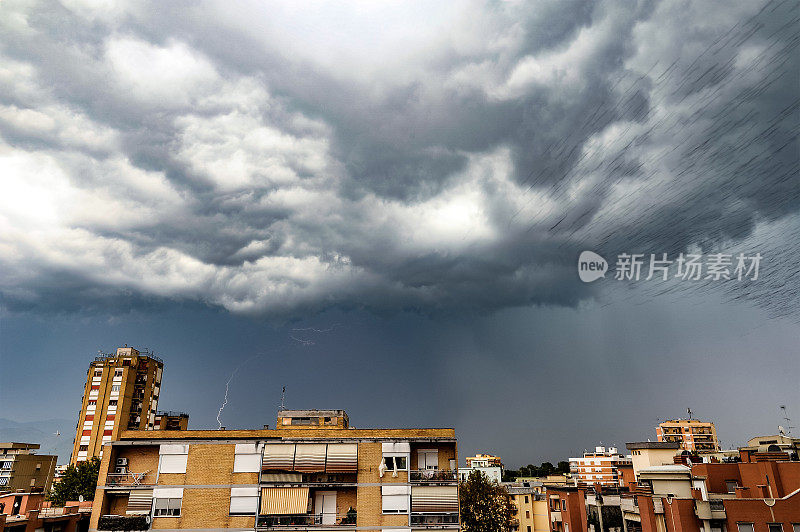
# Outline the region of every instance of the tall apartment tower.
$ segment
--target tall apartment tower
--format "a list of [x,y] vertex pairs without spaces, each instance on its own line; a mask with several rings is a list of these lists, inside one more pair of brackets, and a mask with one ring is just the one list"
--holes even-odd
[[96,358],[89,366],[71,459],[72,464],[97,456],[102,458],[102,448],[104,444],[118,439],[123,430],[154,430],[163,368],[163,361],[149,352],[141,353],[136,349],[127,346],[117,349],[116,354],[107,354]]
[[711,453],[720,451],[720,447],[715,427],[712,422],[707,422],[694,419],[679,419],[675,420],[668,420],[661,423],[656,427],[657,438],[659,442],[670,442],[679,443],[682,449],[690,452],[707,453]]

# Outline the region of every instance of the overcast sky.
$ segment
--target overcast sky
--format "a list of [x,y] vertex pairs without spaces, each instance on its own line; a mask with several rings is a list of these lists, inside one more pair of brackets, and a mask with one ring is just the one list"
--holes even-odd
[[[76,417],[87,364],[95,353],[125,344],[154,349],[166,362],[161,408],[187,410],[192,428],[215,426],[226,383],[236,367],[223,423],[231,428],[273,424],[283,384],[289,407],[347,408],[354,426],[455,426],[462,453],[498,452],[510,466],[563,458],[598,444],[655,438],[656,420],[685,415],[685,408],[716,422],[721,438],[730,447],[778,426],[782,403],[800,420],[800,147],[800,20],[797,0],[733,0],[720,11],[701,1],[543,0],[539,1],[143,2],[125,7],[101,0],[3,1],[0,5],[0,358],[0,400],[6,417],[16,420]],[[578,280],[577,257],[582,250],[596,250],[613,264],[620,253],[763,255],[758,279],[704,280]]]

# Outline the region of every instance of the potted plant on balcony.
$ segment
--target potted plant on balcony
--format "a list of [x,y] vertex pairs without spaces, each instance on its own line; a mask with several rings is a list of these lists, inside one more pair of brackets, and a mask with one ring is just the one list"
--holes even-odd
[[355,509],[351,506],[348,510],[346,516],[342,518],[341,524],[345,525],[350,524],[355,525],[356,523],[357,513]]

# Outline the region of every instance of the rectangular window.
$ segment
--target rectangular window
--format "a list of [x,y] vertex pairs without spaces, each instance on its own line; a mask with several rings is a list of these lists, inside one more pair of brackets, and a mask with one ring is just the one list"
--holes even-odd
[[235,451],[233,472],[243,472],[256,473],[260,471],[262,463],[262,454],[260,445],[252,444],[235,444]]
[[396,513],[394,514],[408,513],[409,509],[409,504],[410,486],[381,486],[382,500],[382,509],[383,513]]
[[88,451],[88,445],[80,445],[79,447],[79,451]]
[[738,484],[736,480],[726,480],[726,484],[727,492],[730,493],[735,493],[735,491],[738,486]]
[[738,532],[754,532],[754,527],[753,523],[737,523]]
[[769,532],[783,532],[783,527],[781,523],[770,523],[769,522],[768,527]]
[[111,390],[113,392],[119,392],[120,390],[120,385],[112,385]]
[[187,460],[188,456],[188,445],[177,445],[163,444],[160,446],[159,473],[186,473]]
[[111,406],[116,407],[118,403],[118,401],[116,400],[110,400],[108,404],[110,408]]
[[384,456],[384,463],[388,471],[407,471],[407,456]]
[[94,391],[99,390],[99,385],[95,385],[91,386],[91,391]]
[[180,512],[182,499],[178,498],[159,498],[155,500],[154,517],[176,517],[180,516]]
[[529,503],[529,497],[526,495],[525,494],[524,501],[526,504]]
[[83,436],[90,436],[91,434],[91,430],[83,430],[82,433]]
[[123,375],[123,371],[122,369],[118,369],[116,370],[115,371],[115,377],[121,377]]
[[792,524],[793,530],[793,532],[800,532],[800,523],[794,523]]
[[230,515],[254,515],[258,509],[258,487],[247,487],[243,488],[231,488],[230,507]]
[[418,451],[418,465],[417,469],[422,470],[438,470],[438,450],[422,449]]

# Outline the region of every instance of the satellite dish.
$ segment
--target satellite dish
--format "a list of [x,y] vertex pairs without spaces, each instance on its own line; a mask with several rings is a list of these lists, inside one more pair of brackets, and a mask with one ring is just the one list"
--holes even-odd
[[78,497],[78,501],[82,503],[83,501],[84,503],[84,497],[85,496],[81,495]]

